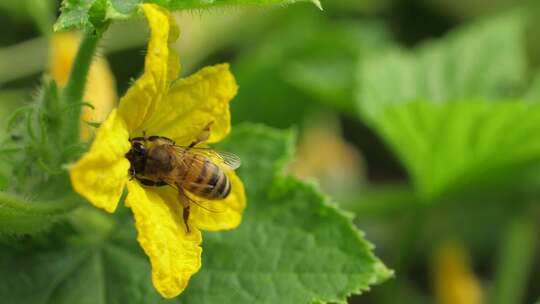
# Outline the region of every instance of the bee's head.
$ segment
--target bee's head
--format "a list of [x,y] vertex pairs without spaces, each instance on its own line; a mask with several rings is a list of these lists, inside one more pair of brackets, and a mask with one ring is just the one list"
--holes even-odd
[[129,174],[134,177],[136,174],[144,174],[145,164],[146,166],[147,153],[146,140],[143,138],[134,138],[130,140],[131,144],[131,148],[125,156],[129,160],[131,167],[130,165]]

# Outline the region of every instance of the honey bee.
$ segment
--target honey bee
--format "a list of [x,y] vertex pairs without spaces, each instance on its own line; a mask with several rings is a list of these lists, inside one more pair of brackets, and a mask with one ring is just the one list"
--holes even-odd
[[130,139],[131,148],[125,157],[130,161],[129,175],[145,186],[171,186],[178,191],[183,207],[183,219],[186,226],[186,232],[190,231],[188,224],[190,204],[194,203],[208,210],[187,195],[186,191],[197,197],[209,200],[218,200],[225,199],[231,193],[231,183],[226,173],[239,167],[241,162],[238,156],[228,152],[213,150],[209,148],[199,148],[195,146],[209,138],[209,125],[189,146],[177,146],[173,140],[162,136],[137,137]]

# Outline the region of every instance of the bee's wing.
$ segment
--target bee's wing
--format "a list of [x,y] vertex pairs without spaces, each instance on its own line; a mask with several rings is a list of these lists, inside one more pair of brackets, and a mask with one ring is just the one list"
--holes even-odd
[[210,159],[214,163],[225,169],[234,170],[240,167],[241,161],[239,157],[233,153],[225,151],[210,149],[212,148],[200,148],[196,147],[190,148],[179,146],[174,147],[179,150],[180,153],[188,153],[200,155],[204,156]]

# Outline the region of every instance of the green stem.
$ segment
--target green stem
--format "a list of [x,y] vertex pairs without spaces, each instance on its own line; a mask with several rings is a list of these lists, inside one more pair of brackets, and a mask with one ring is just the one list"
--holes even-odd
[[[42,50],[50,48],[50,42],[48,38],[44,37],[38,37],[10,46],[0,48],[0,84],[12,81],[39,73],[47,69],[48,61],[48,54]],[[106,36],[111,39],[104,39],[102,47],[104,54],[114,53],[123,50],[139,47],[145,43],[147,39],[145,23],[134,21],[125,21],[127,22],[116,23],[106,32]],[[19,64],[22,62],[26,64]]]
[[43,38],[36,38],[34,39],[28,40],[12,46],[0,48],[0,84],[1,84],[34,74],[38,73],[44,69],[47,61],[47,52],[42,51],[48,48],[48,41]]
[[48,228],[57,218],[78,206],[76,199],[64,199],[48,202],[34,201],[30,202],[21,198],[4,192],[0,192],[0,224],[0,234],[32,234]]
[[67,143],[71,144],[79,142],[79,134],[81,109],[83,105],[82,100],[84,94],[88,72],[101,37],[101,34],[86,33],[80,46],[74,61],[67,85],[64,91],[65,104],[71,108],[69,119],[66,126],[66,135]]
[[536,237],[534,218],[524,216],[514,219],[510,224],[502,240],[502,247],[500,253],[496,277],[494,293],[492,296],[492,303],[499,304],[512,304],[523,303],[523,298],[529,273],[531,269],[532,261],[534,254],[535,241]]

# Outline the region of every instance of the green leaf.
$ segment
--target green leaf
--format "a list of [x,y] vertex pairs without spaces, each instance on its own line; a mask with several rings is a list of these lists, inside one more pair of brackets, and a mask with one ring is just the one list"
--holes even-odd
[[121,225],[113,226],[112,218],[100,211],[91,208],[76,218],[77,223],[86,230],[68,240],[48,240],[46,247],[38,242],[19,242],[15,248],[2,248],[0,261],[2,268],[0,272],[3,282],[0,286],[0,294],[7,303],[127,303],[154,303],[158,298],[150,282],[149,274],[150,266],[134,242],[135,235],[123,221]]
[[[540,138],[534,135],[540,133],[540,104],[509,101],[505,102],[492,102],[481,100],[465,100],[445,103],[437,103],[425,101],[404,102],[386,107],[376,114],[371,124],[391,147],[406,167],[419,193],[424,199],[432,200],[444,195],[472,189],[480,190],[479,186],[499,184],[516,185],[512,182],[518,180],[515,175],[534,165],[540,165]],[[502,190],[502,186],[493,188]]]
[[[330,302],[344,303],[348,295],[361,292],[389,277],[391,273],[372,253],[372,246],[363,239],[362,233],[353,226],[350,216],[341,211],[311,185],[290,177],[281,176],[284,166],[291,156],[294,137],[288,132],[278,131],[257,125],[245,125],[237,128],[220,148],[236,152],[244,161],[239,173],[247,189],[248,205],[242,225],[233,231],[203,234],[203,265],[201,271],[194,276],[187,289],[176,301],[188,303],[297,303]],[[147,259],[137,245],[131,217],[123,207],[116,216],[116,222],[112,217],[94,209],[89,208],[75,215],[72,222],[78,232],[46,246],[36,247],[35,242],[28,244],[19,242],[16,249],[4,245],[0,253],[2,264],[0,274],[4,284],[0,284],[0,296],[8,303],[151,303],[162,302],[150,283],[150,271]]]
[[297,2],[310,2],[322,9],[319,0],[62,0],[62,12],[54,27],[55,31],[59,31],[73,29],[84,29],[90,31],[99,31],[103,30],[110,20],[124,20],[135,16],[139,5],[143,3],[154,3],[164,7],[172,11],[192,9],[200,9],[238,5],[278,5],[291,4]]
[[520,96],[525,92],[526,72],[526,58],[524,34],[524,21],[521,15],[513,14],[484,20],[462,28],[437,41],[431,42],[412,51],[393,50],[375,57],[360,65],[358,81],[357,102],[362,118],[378,132],[392,148],[407,169],[419,195],[426,200],[435,200],[446,194],[454,194],[480,186],[509,184],[516,177],[509,173],[517,174],[524,167],[537,164],[540,154],[540,144],[533,135],[540,130],[538,106],[508,100],[513,96]]
[[422,99],[437,102],[473,97],[481,97],[489,99],[520,95],[525,81],[526,64],[526,55],[524,35],[524,22],[520,15],[514,14],[487,20],[459,29],[440,40],[428,43],[412,51],[396,50],[385,52],[361,65],[359,75],[358,102],[365,118],[369,119],[387,105]]
[[73,29],[83,29],[89,32],[103,31],[107,25],[107,21],[105,17],[107,8],[109,1],[107,0],[65,0],[62,2],[61,13],[54,26],[54,31],[61,31]]
[[[204,269],[192,282],[183,298],[189,303],[213,303],[225,299],[232,303],[267,303],[309,303],[315,300],[344,303],[348,295],[366,290],[371,285],[386,279],[392,273],[370,253],[372,246],[364,241],[361,233],[353,227],[350,217],[341,211],[311,185],[293,178],[279,175],[290,155],[291,134],[279,133],[267,128],[249,125],[233,133],[223,148],[239,153],[244,163],[239,172],[248,190],[248,209],[241,227],[227,235],[205,234],[203,257]],[[273,169],[269,169],[268,159],[274,159]],[[267,187],[273,182],[273,187]]]

